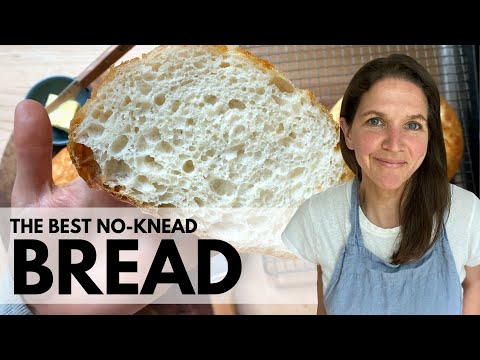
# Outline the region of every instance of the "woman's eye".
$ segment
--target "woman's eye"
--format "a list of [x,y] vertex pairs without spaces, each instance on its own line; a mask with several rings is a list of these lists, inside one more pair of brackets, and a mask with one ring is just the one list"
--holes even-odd
[[368,122],[370,125],[377,126],[381,124],[381,120],[378,118],[372,118],[368,120]]
[[421,129],[421,125],[417,123],[410,123],[406,125],[409,130],[417,130]]

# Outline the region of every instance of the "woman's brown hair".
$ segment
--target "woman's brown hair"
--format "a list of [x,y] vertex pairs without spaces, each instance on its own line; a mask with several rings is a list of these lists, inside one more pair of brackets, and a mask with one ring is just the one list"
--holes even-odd
[[[450,207],[451,196],[449,183],[447,175],[447,166],[446,153],[440,117],[440,102],[439,91],[433,78],[424,67],[411,57],[401,54],[394,54],[384,58],[378,58],[362,66],[352,79],[344,95],[339,116],[345,118],[347,125],[351,127],[358,107],[362,97],[377,81],[388,78],[402,79],[417,85],[424,93],[428,102],[428,144],[425,159],[417,170],[408,181],[400,202],[400,213],[401,241],[398,249],[392,256],[392,264],[400,264],[419,259],[440,237],[444,224],[444,214],[448,214]],[[344,134],[340,130],[340,144],[343,157],[349,167],[361,181],[361,169],[356,159],[354,151],[346,146]]]

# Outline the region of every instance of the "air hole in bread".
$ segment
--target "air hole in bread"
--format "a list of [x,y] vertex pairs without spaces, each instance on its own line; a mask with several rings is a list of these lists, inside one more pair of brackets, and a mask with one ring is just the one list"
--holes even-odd
[[129,96],[126,96],[123,101],[123,105],[125,106],[131,103],[132,100],[131,99]]
[[212,157],[215,155],[215,151],[214,149],[211,149],[207,150],[205,154],[207,155],[205,156]]
[[110,153],[113,154],[117,154],[121,152],[126,146],[128,144],[129,138],[125,135],[121,135],[115,140],[113,142],[110,146]]
[[147,81],[152,81],[154,78],[155,77],[153,73],[149,72],[147,72],[143,74],[143,79]]
[[142,81],[142,82],[139,83],[138,86],[141,93],[141,94],[145,95],[149,94],[152,89],[151,85],[148,84]]
[[165,186],[157,183],[153,183],[153,185],[156,190],[157,191],[161,194],[162,194],[168,189]]
[[303,167],[298,167],[290,171],[287,177],[290,179],[296,178],[297,177],[304,173],[305,168]]
[[299,102],[297,102],[291,105],[292,109],[292,110],[294,113],[298,113],[301,112],[301,106]]
[[171,174],[176,175],[181,175],[181,172],[177,170],[173,170],[172,169]]
[[144,137],[143,136],[139,136],[135,144],[135,151],[143,151],[147,150],[149,146],[148,145]]
[[161,141],[156,147],[156,149],[162,151],[160,152],[169,153],[173,152],[173,148],[169,143],[165,141]]
[[296,139],[296,133],[292,131],[293,132],[290,132],[288,136],[293,139]]
[[121,185],[117,185],[114,187],[114,191],[117,192],[119,192],[125,189],[125,187]]
[[139,124],[142,125],[146,122],[146,117],[144,116],[140,116],[139,119]]
[[156,63],[151,66],[151,67],[153,71],[157,72],[159,69],[161,65],[161,63]]
[[205,204],[205,202],[201,199],[197,197],[194,197],[194,200],[197,205],[201,207],[203,207]]
[[195,121],[191,118],[189,118],[186,120],[186,124],[190,126],[194,126],[195,125]]
[[184,163],[182,168],[184,172],[189,173],[193,172],[195,168],[193,163],[192,160],[189,160]]
[[238,157],[242,156],[245,152],[245,145],[243,144],[239,144],[234,146],[233,146],[226,150],[225,155],[225,159],[229,161]]
[[231,109],[236,109],[243,110],[246,108],[245,103],[240,100],[236,99],[231,99],[228,104]]
[[106,161],[104,169],[104,174],[107,180],[111,179],[116,181],[121,180],[129,176],[132,172],[131,167],[122,160],[110,159]]
[[220,66],[221,68],[225,68],[230,67],[230,63],[226,62],[221,62]]
[[205,103],[206,102],[212,105],[216,103],[217,101],[217,97],[213,95],[208,95],[204,96]]
[[141,183],[146,183],[148,182],[148,178],[147,177],[143,175],[139,175],[138,177],[137,175],[137,181]]
[[262,173],[262,177],[268,178],[272,176],[273,173],[272,172],[270,169],[263,169]]
[[164,94],[160,94],[155,96],[154,101],[156,105],[160,106],[164,104],[166,99]]
[[263,132],[266,133],[273,133],[274,129],[272,124],[266,123],[265,125],[264,123]]
[[150,163],[155,162],[155,158],[149,155],[148,155],[144,157],[144,162],[146,163]]
[[288,147],[291,143],[293,141],[292,138],[289,137],[283,138],[278,142],[285,147]]
[[280,77],[276,76],[270,80],[269,85],[275,85],[281,92],[286,93],[293,93],[294,89],[293,85],[286,80]]
[[237,125],[232,131],[232,137],[239,136],[246,130],[245,126],[241,125]]
[[167,192],[159,197],[159,199],[158,199],[160,203],[164,203],[162,205],[162,207],[174,207],[173,205],[168,203],[169,202],[173,200],[173,198],[172,194]]
[[263,189],[260,191],[260,195],[262,203],[268,203],[273,196],[273,195],[272,191]]
[[180,86],[185,86],[193,82],[193,80],[189,79],[187,80],[185,80],[180,83]]
[[192,152],[196,150],[196,147],[192,145],[190,146],[189,146],[188,150]]
[[183,140],[179,138],[175,138],[173,141],[173,145],[178,147],[183,145],[184,143],[184,141]]
[[220,179],[211,180],[209,184],[212,191],[221,196],[230,195],[232,194],[235,189],[235,187],[233,183],[227,180]]
[[100,121],[105,122],[110,118],[111,115],[112,117],[113,112],[112,110],[108,110],[105,112],[101,112],[99,116]]
[[138,133],[139,132],[139,128],[135,126],[133,129],[135,133]]
[[265,93],[265,88],[261,87],[262,88],[257,88],[256,91],[257,94],[262,95]]
[[175,100],[172,105],[171,110],[174,113],[178,110],[180,105],[180,101],[179,100]]
[[285,104],[285,101],[279,97],[275,95],[272,95],[272,97],[277,104],[281,106]]
[[158,129],[159,128],[152,128],[147,134],[146,136],[151,140],[154,141],[159,141],[161,139],[161,135]]
[[89,136],[100,136],[103,134],[104,128],[104,127],[100,125],[95,123],[91,123],[86,129],[86,133],[87,132]]
[[194,63],[195,68],[199,69],[203,68],[205,64],[203,63],[205,62],[198,61]]
[[276,133],[278,134],[282,133],[284,131],[284,127],[283,123],[281,123],[277,126]]

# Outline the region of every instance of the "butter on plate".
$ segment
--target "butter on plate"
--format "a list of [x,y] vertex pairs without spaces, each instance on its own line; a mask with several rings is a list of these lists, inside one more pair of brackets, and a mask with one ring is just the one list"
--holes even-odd
[[[73,118],[75,114],[79,109],[80,105],[77,101],[73,100],[67,100],[50,113],[49,114],[50,120],[53,127],[60,129],[68,133],[70,127],[70,123]],[[55,100],[58,96],[54,94],[49,94],[45,107]]]

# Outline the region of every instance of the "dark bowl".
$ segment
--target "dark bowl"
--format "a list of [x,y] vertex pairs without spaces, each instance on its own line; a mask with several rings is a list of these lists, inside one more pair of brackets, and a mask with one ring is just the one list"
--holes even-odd
[[[59,95],[63,89],[64,89],[75,79],[67,76],[51,76],[36,83],[28,92],[25,98],[35,100],[45,106],[49,94],[54,94]],[[52,126],[53,136],[53,145],[58,146],[65,146],[68,142],[68,133]],[[83,88],[77,97],[76,100],[82,107],[91,96],[91,89],[87,88]]]

